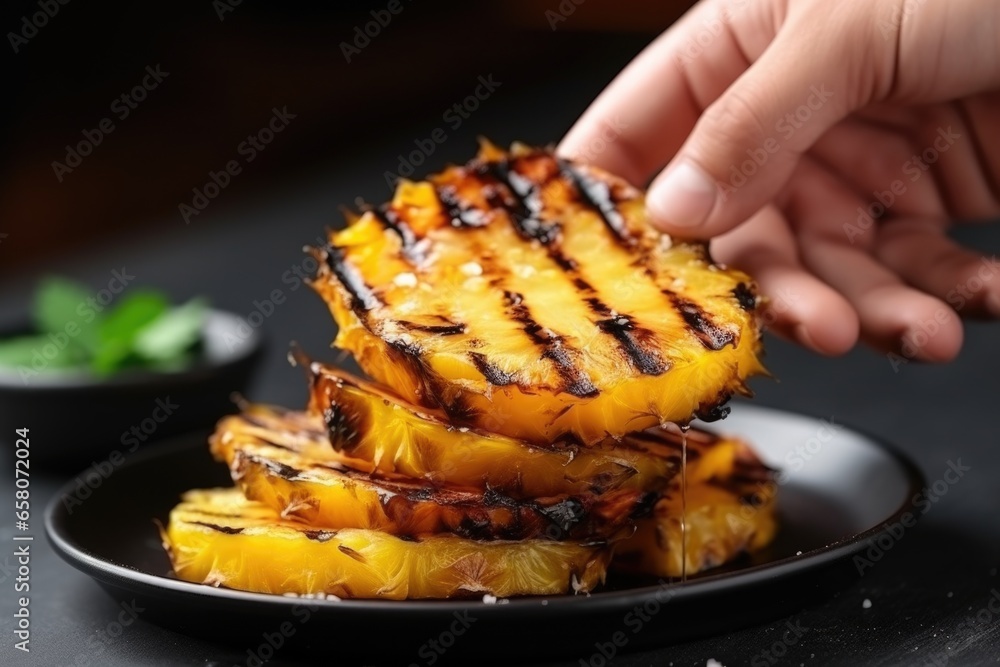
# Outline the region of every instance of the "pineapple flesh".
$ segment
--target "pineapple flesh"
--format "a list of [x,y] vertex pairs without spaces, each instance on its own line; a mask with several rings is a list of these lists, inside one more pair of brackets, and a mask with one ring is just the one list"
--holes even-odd
[[619,488],[655,491],[678,472],[680,460],[673,456],[680,440],[662,432],[662,437],[624,438],[625,446],[612,440],[590,448],[568,443],[552,446],[539,446],[473,428],[452,426],[438,409],[414,407],[385,388],[354,378],[338,369],[316,363],[308,364],[311,381],[310,412],[322,417],[329,434],[329,444],[347,459],[370,461],[373,469],[383,474],[399,474],[436,483],[497,490],[518,498],[533,498],[569,493],[598,492]]
[[735,439],[724,439],[688,465],[685,498],[679,477],[657,502],[651,515],[636,520],[636,533],[616,545],[613,569],[636,574],[673,578],[705,571],[729,562],[741,554],[755,552],[770,544],[777,532],[776,509],[776,484],[773,470],[762,463],[747,444]]
[[746,392],[744,378],[762,371],[756,289],[748,276],[712,263],[705,245],[672,240],[647,225],[642,192],[606,172],[557,158],[551,151],[516,147],[508,154],[486,144],[476,159],[463,167],[452,167],[424,182],[401,182],[390,204],[367,211],[341,231],[332,232],[326,247],[314,249],[321,265],[313,286],[326,301],[338,325],[337,346],[352,353],[365,372],[414,403],[443,410],[451,421],[543,445],[566,439],[588,445],[668,422],[685,423],[697,415],[709,419],[724,415],[723,405],[734,392]]
[[446,534],[406,540],[380,531],[359,529],[323,530],[285,520],[273,508],[248,500],[235,488],[189,491],[171,514],[163,538],[176,575],[181,580],[262,593],[361,598],[405,599],[483,596],[543,595],[590,591],[603,580],[610,552],[605,543],[534,540],[480,542]]
[[436,486],[405,479],[386,479],[355,470],[326,457],[312,457],[293,446],[277,446],[258,435],[236,433],[229,437],[222,458],[229,460],[232,478],[247,499],[260,502],[284,517],[317,528],[356,528],[377,530],[396,535],[415,537],[449,533],[476,540],[563,539],[607,539],[631,526],[632,518],[648,512],[657,494],[636,489],[621,489],[599,494],[594,492],[518,500],[491,489],[483,490]]
[[186,493],[161,532],[175,573],[182,580],[261,593],[391,599],[534,595],[588,592],[603,583],[608,567],[634,574],[673,578],[704,571],[768,544],[776,534],[774,473],[741,441],[678,425],[724,417],[732,393],[750,394],[745,379],[760,372],[759,296],[750,277],[712,262],[706,245],[673,239],[653,230],[645,218],[643,193],[607,172],[556,157],[551,151],[517,145],[508,153],[484,143],[477,158],[419,182],[401,181],[390,203],[367,210],[313,251],[320,267],[312,283],[339,325],[335,346],[352,354],[373,382],[303,358],[310,384],[309,405],[304,412],[254,404],[220,421],[210,440],[212,454],[229,467],[235,487]]

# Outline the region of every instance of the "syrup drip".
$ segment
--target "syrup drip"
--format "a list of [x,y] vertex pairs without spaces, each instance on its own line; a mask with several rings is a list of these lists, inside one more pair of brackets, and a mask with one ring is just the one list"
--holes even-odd
[[686,582],[687,558],[688,526],[686,514],[687,510],[687,476],[686,478],[688,438],[689,425],[681,427],[674,423],[665,423],[660,426],[665,431],[681,438],[681,468],[680,472],[681,486],[681,503],[682,509],[680,521],[681,535],[681,583]]
[[687,507],[687,481],[686,477],[687,459],[687,428],[681,430],[682,445],[681,460],[681,480],[682,502],[681,527],[681,548],[682,558],[681,579],[682,583],[686,581],[687,549],[687,521],[686,517]]

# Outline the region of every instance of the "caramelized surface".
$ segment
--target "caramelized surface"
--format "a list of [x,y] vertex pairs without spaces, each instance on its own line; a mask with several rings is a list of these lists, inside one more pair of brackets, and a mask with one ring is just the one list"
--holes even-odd
[[182,580],[262,593],[308,595],[333,595],[338,597],[400,599],[530,595],[548,595],[590,590],[603,580],[610,551],[603,544],[538,540],[481,542],[444,534],[415,540],[405,540],[380,531],[351,529],[335,530],[315,529],[282,519],[274,510],[259,503],[247,501],[237,489],[189,491],[172,513],[163,538],[176,575]]
[[402,479],[385,479],[360,472],[324,457],[310,456],[295,447],[276,446],[244,432],[229,439],[224,457],[231,460],[232,477],[247,499],[262,502],[285,518],[298,521],[315,528],[360,528],[378,530],[395,535],[418,537],[446,532],[477,540],[510,540],[543,538],[552,540],[608,538],[631,524],[631,518],[649,511],[656,494],[633,489],[517,500],[492,489],[484,491],[431,485]]
[[315,250],[322,261],[314,286],[328,303],[339,326],[336,345],[353,353],[364,371],[417,404],[444,409],[452,422],[543,444],[569,436],[587,445],[667,422],[685,423],[696,414],[717,419],[722,405],[747,376],[760,371],[756,288],[746,275],[712,264],[704,245],[677,242],[652,230],[646,222],[642,193],[616,177],[596,169],[566,162],[545,151],[516,147],[510,156],[487,145],[477,159],[419,183],[402,182],[390,204],[366,212],[345,229],[331,234],[329,246]]

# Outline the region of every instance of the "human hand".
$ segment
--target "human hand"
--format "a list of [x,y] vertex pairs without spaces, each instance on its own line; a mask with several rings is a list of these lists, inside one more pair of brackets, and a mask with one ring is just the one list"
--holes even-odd
[[653,224],[678,237],[712,239],[712,255],[753,275],[770,301],[772,328],[821,353],[838,354],[850,350],[860,337],[879,349],[901,351],[905,357],[939,362],[955,357],[962,344],[961,316],[1000,318],[1000,263],[959,246],[945,235],[952,220],[994,218],[1000,214],[1000,3],[989,0],[703,0],[645,50],[605,90],[560,143],[560,153],[585,159],[642,185],[653,177],[646,204]]

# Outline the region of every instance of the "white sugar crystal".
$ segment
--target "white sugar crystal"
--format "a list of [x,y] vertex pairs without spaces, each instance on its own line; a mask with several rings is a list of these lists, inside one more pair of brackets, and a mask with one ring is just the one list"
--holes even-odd
[[536,273],[536,269],[530,265],[518,265],[515,267],[515,271],[519,277],[524,278],[530,278]]
[[394,284],[401,287],[415,287],[417,284],[417,277],[411,272],[404,272],[396,275],[393,280]]
[[465,276],[480,276],[483,272],[482,266],[478,262],[472,261],[461,265],[460,270]]

